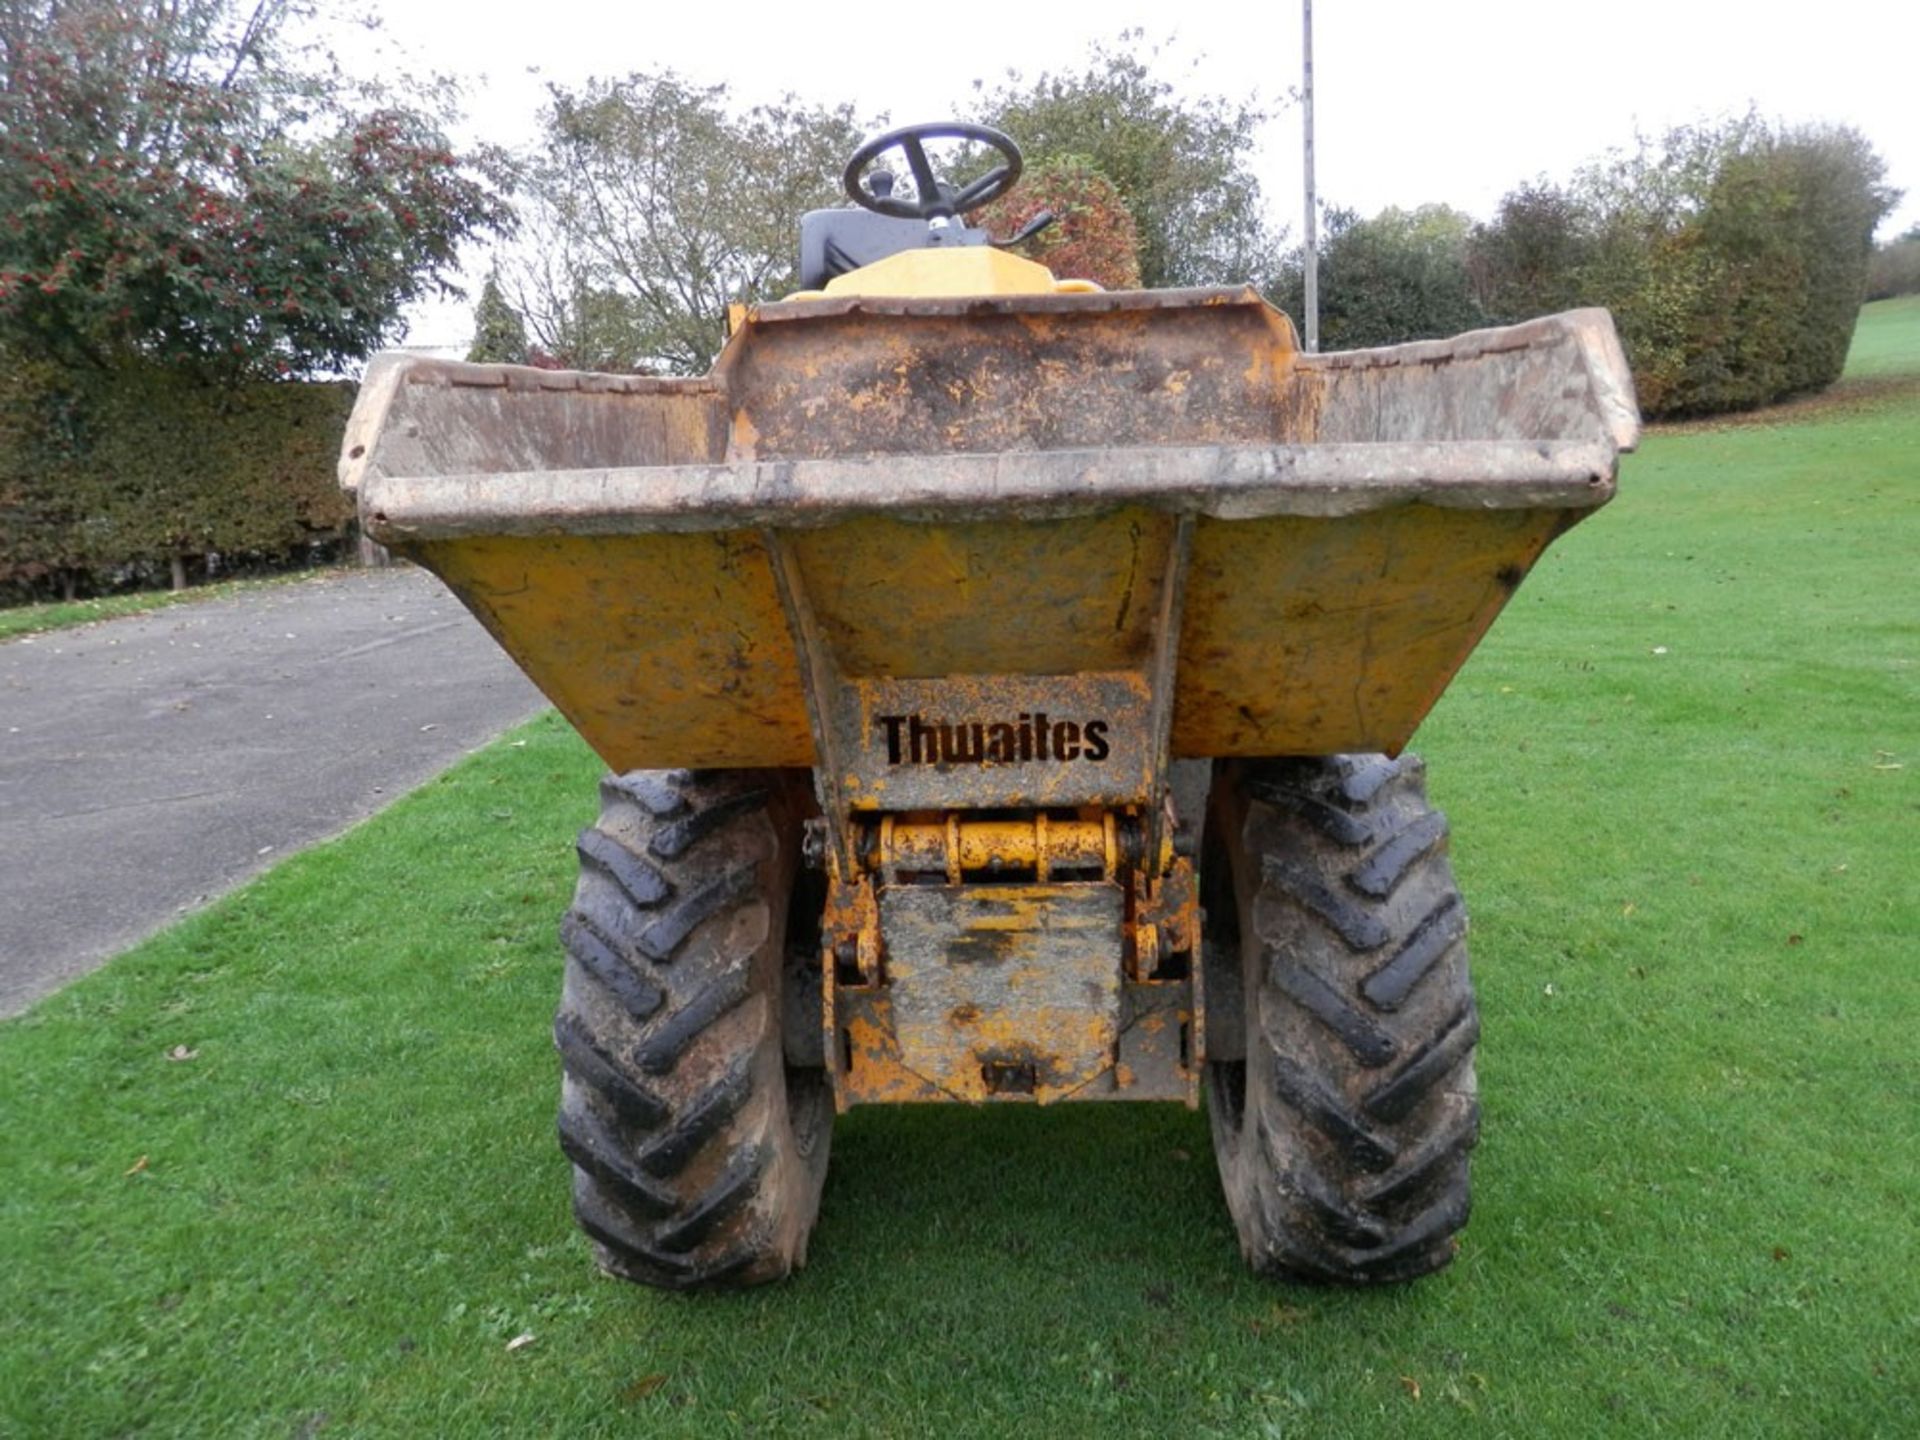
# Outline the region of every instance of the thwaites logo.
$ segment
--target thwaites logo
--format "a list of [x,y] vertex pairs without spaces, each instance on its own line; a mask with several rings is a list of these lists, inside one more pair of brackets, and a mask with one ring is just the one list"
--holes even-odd
[[885,744],[888,765],[1002,765],[1033,762],[1066,763],[1080,761],[1099,763],[1109,758],[1109,721],[1097,718],[1085,720],[1059,719],[1042,712],[1022,712],[1009,721],[948,722],[910,713],[875,716],[876,741]]

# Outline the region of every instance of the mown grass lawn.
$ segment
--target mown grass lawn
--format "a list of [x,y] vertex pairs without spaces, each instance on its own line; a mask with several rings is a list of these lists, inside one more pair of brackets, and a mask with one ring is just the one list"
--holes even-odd
[[1887,375],[1913,376],[1920,373],[1920,361],[1915,355],[1916,336],[1920,336],[1920,295],[1910,295],[1877,302],[1864,308],[1848,357],[1846,373],[1851,380]]
[[[842,1120],[811,1268],[787,1286],[735,1297],[668,1298],[598,1278],[567,1214],[565,1165],[551,1138],[557,1065],[546,1033],[560,968],[553,927],[571,883],[570,835],[591,815],[595,762],[556,720],[539,720],[341,839],[301,856],[0,1029],[0,1433],[26,1435],[856,1434],[861,1435],[1913,1435],[1920,1424],[1920,791],[1919,405],[1892,402],[1804,422],[1653,435],[1626,467],[1620,499],[1550,553],[1421,734],[1470,905],[1485,1029],[1475,1215],[1454,1268],[1414,1287],[1361,1294],[1283,1287],[1241,1272],[1199,1116],[1175,1109],[865,1110]],[[1870,309],[1856,354],[1892,354],[1920,373],[1920,308]]]

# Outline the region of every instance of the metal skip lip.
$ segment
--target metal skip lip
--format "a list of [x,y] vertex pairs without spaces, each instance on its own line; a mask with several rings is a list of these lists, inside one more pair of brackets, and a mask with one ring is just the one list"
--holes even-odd
[[863,514],[929,521],[997,516],[1025,519],[1057,518],[1130,503],[1224,519],[1351,515],[1404,503],[1478,509],[1589,509],[1612,496],[1615,452],[1604,440],[1343,443],[1322,445],[1131,447],[1118,449],[802,460],[370,479],[360,492],[370,534],[388,544],[490,535],[621,534],[825,525]]

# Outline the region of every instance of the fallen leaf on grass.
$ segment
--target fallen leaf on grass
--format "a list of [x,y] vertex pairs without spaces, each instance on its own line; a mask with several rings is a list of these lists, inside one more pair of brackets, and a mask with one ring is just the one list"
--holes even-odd
[[124,1176],[132,1176],[146,1171],[148,1167],[149,1157],[143,1153],[127,1170],[123,1172]]
[[1399,1378],[1399,1382],[1412,1400],[1417,1401],[1421,1399],[1422,1393],[1420,1384],[1416,1378],[1404,1375]]
[[530,1332],[522,1332],[507,1342],[506,1349],[510,1352],[517,1351],[534,1343],[536,1337]]
[[653,1394],[665,1384],[668,1378],[665,1373],[653,1373],[640,1378],[623,1389],[622,1398],[629,1402],[637,1402]]
[[166,1052],[166,1059],[173,1062],[189,1061],[196,1058],[200,1052],[181,1043]]
[[1251,1320],[1250,1327],[1257,1335],[1272,1329],[1290,1329],[1311,1318],[1310,1312],[1299,1308],[1280,1304],[1273,1306],[1267,1317]]

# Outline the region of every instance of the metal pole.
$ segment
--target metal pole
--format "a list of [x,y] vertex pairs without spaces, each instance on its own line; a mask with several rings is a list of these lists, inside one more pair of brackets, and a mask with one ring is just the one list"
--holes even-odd
[[1304,253],[1304,310],[1305,348],[1308,353],[1317,353],[1319,348],[1319,309],[1316,202],[1315,198],[1313,49],[1312,0],[1302,0],[1303,36],[1303,132],[1305,236]]

